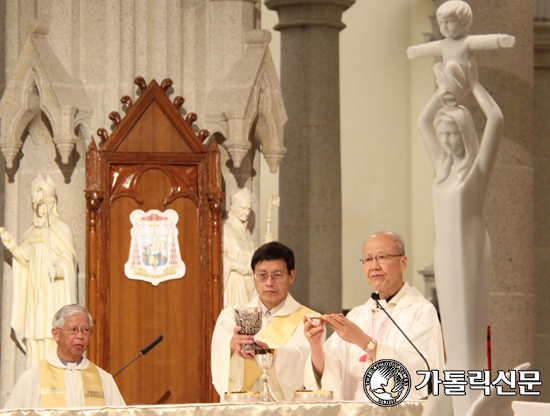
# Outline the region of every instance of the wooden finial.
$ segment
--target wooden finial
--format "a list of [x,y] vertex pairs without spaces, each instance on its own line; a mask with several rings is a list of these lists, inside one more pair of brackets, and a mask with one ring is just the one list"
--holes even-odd
[[121,119],[121,117],[119,113],[115,111],[114,111],[110,113],[108,117],[111,121],[112,120],[115,125],[115,127],[120,123]]
[[185,100],[182,96],[178,96],[174,98],[174,104],[177,110],[179,110],[181,106],[182,106],[185,101]]
[[173,85],[173,81],[169,78],[167,78],[163,80],[161,84],[161,87],[165,92]]
[[204,142],[210,135],[210,133],[206,130],[204,129],[199,131],[198,137],[201,142]]
[[97,151],[97,146],[93,134],[91,137],[91,140],[87,150],[90,151]]
[[189,113],[186,118],[186,122],[190,125],[192,125],[198,118],[198,116],[194,113]]
[[98,136],[100,136],[103,144],[108,138],[108,132],[103,128],[99,128],[97,131]]
[[133,104],[131,97],[126,95],[121,98],[121,102],[123,105],[123,109],[127,111],[129,110],[129,109]]
[[141,91],[143,91],[146,89],[147,85],[147,84],[144,78],[140,76],[138,76],[137,78],[136,76],[134,83],[138,86]]

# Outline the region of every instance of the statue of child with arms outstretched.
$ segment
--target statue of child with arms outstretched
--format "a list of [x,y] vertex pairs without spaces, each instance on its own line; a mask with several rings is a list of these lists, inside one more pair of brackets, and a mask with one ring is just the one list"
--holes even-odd
[[474,58],[475,50],[488,50],[514,47],[516,37],[504,34],[469,35],[468,32],[473,20],[472,8],[464,1],[458,0],[450,0],[442,4],[437,10],[436,14],[441,33],[445,39],[412,46],[407,49],[407,55],[409,59],[430,56],[442,56],[443,64],[439,63],[434,66],[438,87],[448,89],[448,85],[440,85],[445,83],[445,71],[450,70],[454,72],[462,70],[460,75],[465,81],[468,70],[468,62]]

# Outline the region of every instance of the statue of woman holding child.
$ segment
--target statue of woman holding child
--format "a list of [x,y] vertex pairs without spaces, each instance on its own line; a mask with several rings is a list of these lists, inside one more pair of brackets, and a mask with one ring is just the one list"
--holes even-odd
[[[409,58],[428,56],[442,57],[443,62],[435,63],[434,72],[438,88],[418,118],[419,129],[435,172],[435,180],[432,186],[436,237],[434,253],[434,270],[447,357],[447,370],[482,370],[487,368],[486,343],[487,334],[491,253],[490,242],[483,216],[483,209],[490,176],[495,162],[503,128],[503,116],[497,104],[479,82],[475,53],[479,51],[512,47],[516,41],[513,36],[502,34],[468,35],[473,20],[471,8],[466,2],[453,0],[442,3],[436,14],[443,40],[409,47],[407,53]],[[471,91],[487,118],[481,139],[479,141],[471,112],[460,104]],[[452,396],[452,409],[438,414],[465,415],[477,406],[472,406],[479,396],[472,391],[464,396]]]

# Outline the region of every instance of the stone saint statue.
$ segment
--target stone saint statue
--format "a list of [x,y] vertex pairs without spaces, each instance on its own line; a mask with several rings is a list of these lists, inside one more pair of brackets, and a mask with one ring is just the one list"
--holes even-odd
[[225,221],[223,229],[223,264],[224,286],[224,307],[249,303],[252,299],[255,293],[255,288],[251,265],[251,260],[254,249],[254,243],[250,232],[247,227],[248,218],[251,210],[252,202],[252,197],[248,188],[244,188],[231,196],[230,201],[231,205],[227,220]]
[[27,355],[27,368],[40,361],[51,350],[56,348],[51,331],[52,319],[56,311],[63,305],[77,303],[77,292],[76,287],[77,275],[76,255],[71,228],[58,216],[55,184],[48,175],[45,182],[40,175],[32,181],[31,192],[33,215],[33,225],[25,232],[21,246],[17,246],[11,234],[0,226],[0,238],[12,255],[13,283],[13,293],[10,325],[14,331],[17,340]]
[[[435,171],[435,179],[432,187],[436,236],[434,256],[434,269],[445,343],[448,369],[457,370],[481,370],[487,368],[486,342],[488,319],[489,282],[491,258],[490,242],[483,218],[483,208],[489,179],[496,157],[502,133],[503,117],[497,104],[477,80],[475,61],[470,61],[467,80],[447,79],[445,83],[455,85],[459,95],[464,96],[470,88],[487,118],[481,141],[478,140],[474,122],[469,110],[457,104],[457,96],[450,91],[440,88],[427,104],[419,118],[419,129]],[[473,391],[464,396],[452,396],[454,416],[464,416],[479,394]]]

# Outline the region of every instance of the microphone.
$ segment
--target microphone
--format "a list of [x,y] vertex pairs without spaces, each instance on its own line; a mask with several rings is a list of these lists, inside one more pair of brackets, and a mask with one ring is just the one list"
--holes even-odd
[[162,334],[158,336],[151,342],[145,348],[141,350],[141,355],[145,355],[146,354],[159,343],[163,340],[163,336]]
[[[410,344],[422,359],[426,365],[428,369],[430,376],[431,381],[431,370],[429,365],[425,357],[408,337],[395,321],[389,314],[381,305],[379,302],[379,294],[375,292],[371,293],[371,297],[376,303],[378,308],[382,310],[391,321],[397,328]],[[432,394],[433,387],[429,380],[428,385],[428,395]]]
[[158,336],[144,348],[143,348],[139,354],[135,357],[121,369],[112,377],[116,377],[119,374],[137,359],[143,355],[147,353],[159,343],[163,340],[163,336],[162,334]]

